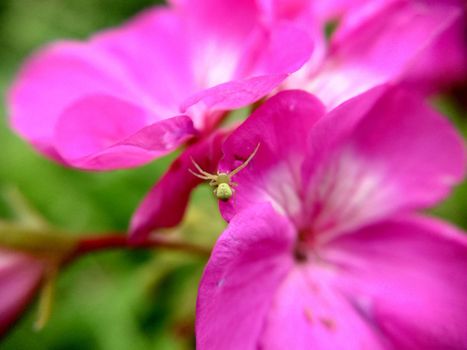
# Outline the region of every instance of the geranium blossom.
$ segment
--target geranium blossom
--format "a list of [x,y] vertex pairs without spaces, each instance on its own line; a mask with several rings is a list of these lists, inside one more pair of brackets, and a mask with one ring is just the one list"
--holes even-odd
[[235,176],[236,192],[229,202],[221,204],[222,215],[231,222],[215,247],[200,284],[196,324],[197,344],[200,349],[459,349],[467,347],[465,324],[467,320],[467,239],[456,229],[443,222],[416,214],[411,211],[430,206],[446,196],[452,186],[464,177],[465,149],[461,139],[446,119],[424,105],[421,100],[400,89],[383,86],[353,98],[327,114],[323,105],[311,95],[300,91],[283,92],[271,98],[225,141],[220,171],[229,171],[242,162],[260,142],[259,151],[248,167]]
[[[303,89],[317,95],[331,109],[344,101],[381,83],[388,82],[409,83],[412,89],[430,93],[462,81],[467,73],[467,50],[465,32],[465,8],[460,1],[402,0],[382,0],[319,1],[299,0],[288,1],[274,0],[263,0],[265,11],[271,18],[285,18],[310,30],[316,44],[311,61],[287,81],[286,87]],[[337,27],[328,42],[319,34],[324,35],[324,26],[331,21],[336,21]]]
[[35,293],[38,289],[41,281],[44,270],[44,264],[39,260],[33,258],[21,253],[0,249],[0,256],[0,335],[6,332],[11,325],[20,315],[31,300]]
[[86,42],[64,41],[51,44],[32,57],[22,69],[9,94],[9,105],[13,127],[43,153],[68,165],[86,169],[104,170],[136,166],[168,153],[187,140],[201,133],[208,133],[221,117],[221,112],[249,105],[266,95],[309,58],[312,48],[311,40],[304,32],[284,22],[278,22],[272,27],[261,24],[259,8],[254,0],[230,1],[199,0],[177,2],[171,7],[158,7],[148,10],[121,27],[99,33]]
[[[461,78],[467,66],[461,27],[462,11],[460,6],[457,2],[431,4],[423,0],[365,1],[313,2],[308,0],[284,1],[259,0],[263,21],[273,27],[280,21],[287,21],[307,33],[314,46],[312,56],[305,66],[289,77],[280,87],[303,89],[314,93],[331,109],[348,99],[381,83],[391,81],[410,85],[412,89],[429,93]],[[188,172],[190,161],[178,160],[176,175],[171,169],[164,177],[164,181],[155,185],[136,212],[132,221],[131,230],[132,237],[143,237],[151,230],[168,226],[168,217],[181,219],[191,191],[196,183]],[[328,20],[340,18],[340,24],[328,43],[324,36],[324,28]],[[177,193],[173,193],[173,186],[165,186],[166,182],[177,183]],[[200,162],[204,162],[202,153],[198,153],[195,158]],[[440,52],[449,52],[446,58],[439,59]],[[165,208],[171,208],[171,213],[167,217]],[[180,222],[172,220],[173,226]],[[214,163],[207,167],[216,167]]]

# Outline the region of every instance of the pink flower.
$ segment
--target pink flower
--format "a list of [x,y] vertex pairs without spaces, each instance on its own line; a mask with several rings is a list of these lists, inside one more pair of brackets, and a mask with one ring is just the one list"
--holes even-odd
[[[263,0],[265,11],[273,20],[278,18],[287,19],[308,28],[314,23],[314,28],[311,32],[316,44],[311,60],[285,83],[288,88],[304,89],[318,96],[330,109],[347,100],[379,84],[389,82],[408,83],[412,89],[430,93],[463,81],[467,73],[467,50],[465,34],[465,8],[460,1],[453,0],[443,1],[421,0],[344,0],[322,1],[296,0],[289,1],[277,0]],[[322,37],[325,24],[332,20],[337,20],[338,26],[328,42]]]
[[14,253],[1,248],[0,256],[0,335],[4,334],[12,324],[22,313],[35,294],[39,287],[43,273],[44,267],[41,261],[30,257],[21,253]]
[[467,349],[467,274],[467,239],[456,229],[443,222],[413,213],[414,209],[426,208],[445,197],[452,186],[463,178],[466,154],[462,140],[447,120],[401,89],[381,87],[351,99],[327,114],[323,105],[311,95],[301,91],[287,91],[272,97],[226,140],[220,170],[229,171],[246,159],[259,142],[261,148],[247,167],[232,179],[238,183],[234,196],[221,206],[222,213],[230,222],[215,247],[200,284],[196,328],[198,349]]
[[86,42],[64,41],[53,44],[38,52],[23,67],[9,94],[9,107],[13,127],[43,153],[65,164],[85,169],[104,170],[137,166],[172,151],[181,144],[200,133],[208,133],[218,121],[224,111],[242,107],[258,100],[275,88],[292,72],[300,68],[309,58],[312,46],[307,34],[287,23],[278,22],[272,28],[262,24],[260,10],[254,0],[228,1],[196,0],[192,1],[175,1],[171,8],[160,7],[148,10],[122,27],[100,33]]
[[[403,81],[406,71],[410,71],[412,77],[419,77],[410,81],[415,89],[430,89],[429,79],[444,60],[436,60],[430,64],[429,74],[410,68],[412,63],[432,59],[421,53],[425,47],[434,50],[433,43],[451,27],[454,20],[459,19],[459,7],[439,5],[432,8],[419,3],[404,0],[384,1],[335,1],[323,3],[306,0],[283,1],[279,0],[257,0],[260,6],[262,19],[272,27],[276,26],[278,22],[287,21],[302,29],[315,44],[311,58],[301,70],[291,75],[282,86],[304,89],[315,93],[324,101],[328,108],[333,108],[348,99],[385,81]],[[188,154],[176,162],[177,171],[170,170],[165,174],[162,182],[156,184],[137,210],[130,228],[132,237],[143,237],[152,230],[177,225],[181,219],[191,191],[200,182],[193,180],[188,172],[191,163]],[[344,18],[329,46],[323,36],[325,22],[338,15]],[[190,155],[202,163],[203,152]],[[216,163],[212,163],[208,166],[216,168]]]

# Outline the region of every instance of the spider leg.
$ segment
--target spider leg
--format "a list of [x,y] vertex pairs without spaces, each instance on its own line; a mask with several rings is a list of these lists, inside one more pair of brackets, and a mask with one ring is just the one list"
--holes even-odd
[[193,171],[190,169],[187,170],[193,175],[203,180],[212,180],[212,178],[204,175],[198,174]]
[[233,187],[234,186],[238,186],[238,183],[234,182],[230,182],[230,186]]
[[207,177],[210,177],[211,178],[215,176],[214,174],[211,174],[205,171],[195,162],[193,158],[191,158],[192,162],[198,171],[203,175]]
[[211,181],[209,183],[210,186],[215,186],[217,184],[216,179],[211,179]]
[[233,176],[239,172],[240,171],[244,169],[253,158],[257,152],[260,146],[260,143],[258,143],[258,144],[252,153],[245,162],[235,169],[229,173],[229,176]]

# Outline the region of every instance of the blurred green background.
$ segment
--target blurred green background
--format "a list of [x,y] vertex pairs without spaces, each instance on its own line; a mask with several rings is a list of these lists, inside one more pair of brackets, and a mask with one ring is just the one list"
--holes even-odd
[[[34,305],[0,344],[0,349],[9,350],[134,349],[188,349],[194,347],[193,331],[194,313],[197,285],[205,260],[182,254],[136,251],[123,252],[108,252],[86,257],[70,267],[60,277],[54,311],[51,320],[42,332],[32,331],[35,312]],[[23,199],[51,224],[71,232],[124,231],[137,204],[168,165],[173,155],[138,169],[108,173],[84,173],[61,167],[37,155],[29,146],[10,131],[7,125],[5,108],[2,102],[0,114],[0,219],[15,220],[19,218],[17,210]],[[139,11],[158,2],[145,0],[0,0],[0,90],[3,96],[22,60],[41,45],[52,40],[66,38],[85,38],[97,30],[117,25]],[[218,214],[217,205],[207,187],[202,187],[193,195],[196,206],[192,205],[182,231],[188,240],[209,246],[224,226]],[[467,229],[467,183],[456,188],[453,195],[432,212]],[[454,121],[463,134],[467,134],[467,119],[464,112],[447,96],[441,96],[433,102]]]

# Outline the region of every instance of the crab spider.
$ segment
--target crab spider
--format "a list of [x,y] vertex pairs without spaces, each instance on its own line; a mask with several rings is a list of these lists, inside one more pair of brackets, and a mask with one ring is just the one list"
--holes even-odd
[[198,174],[190,169],[188,169],[190,173],[199,178],[205,180],[210,180],[209,185],[214,188],[213,193],[219,200],[226,201],[230,199],[235,191],[232,187],[239,185],[231,181],[232,177],[239,172],[244,169],[253,158],[257,152],[259,148],[260,144],[258,144],[254,150],[246,160],[242,164],[232,171],[228,173],[221,172],[217,172],[217,174],[213,174],[209,173],[204,170],[192,159],[191,159],[195,167],[199,172]]

